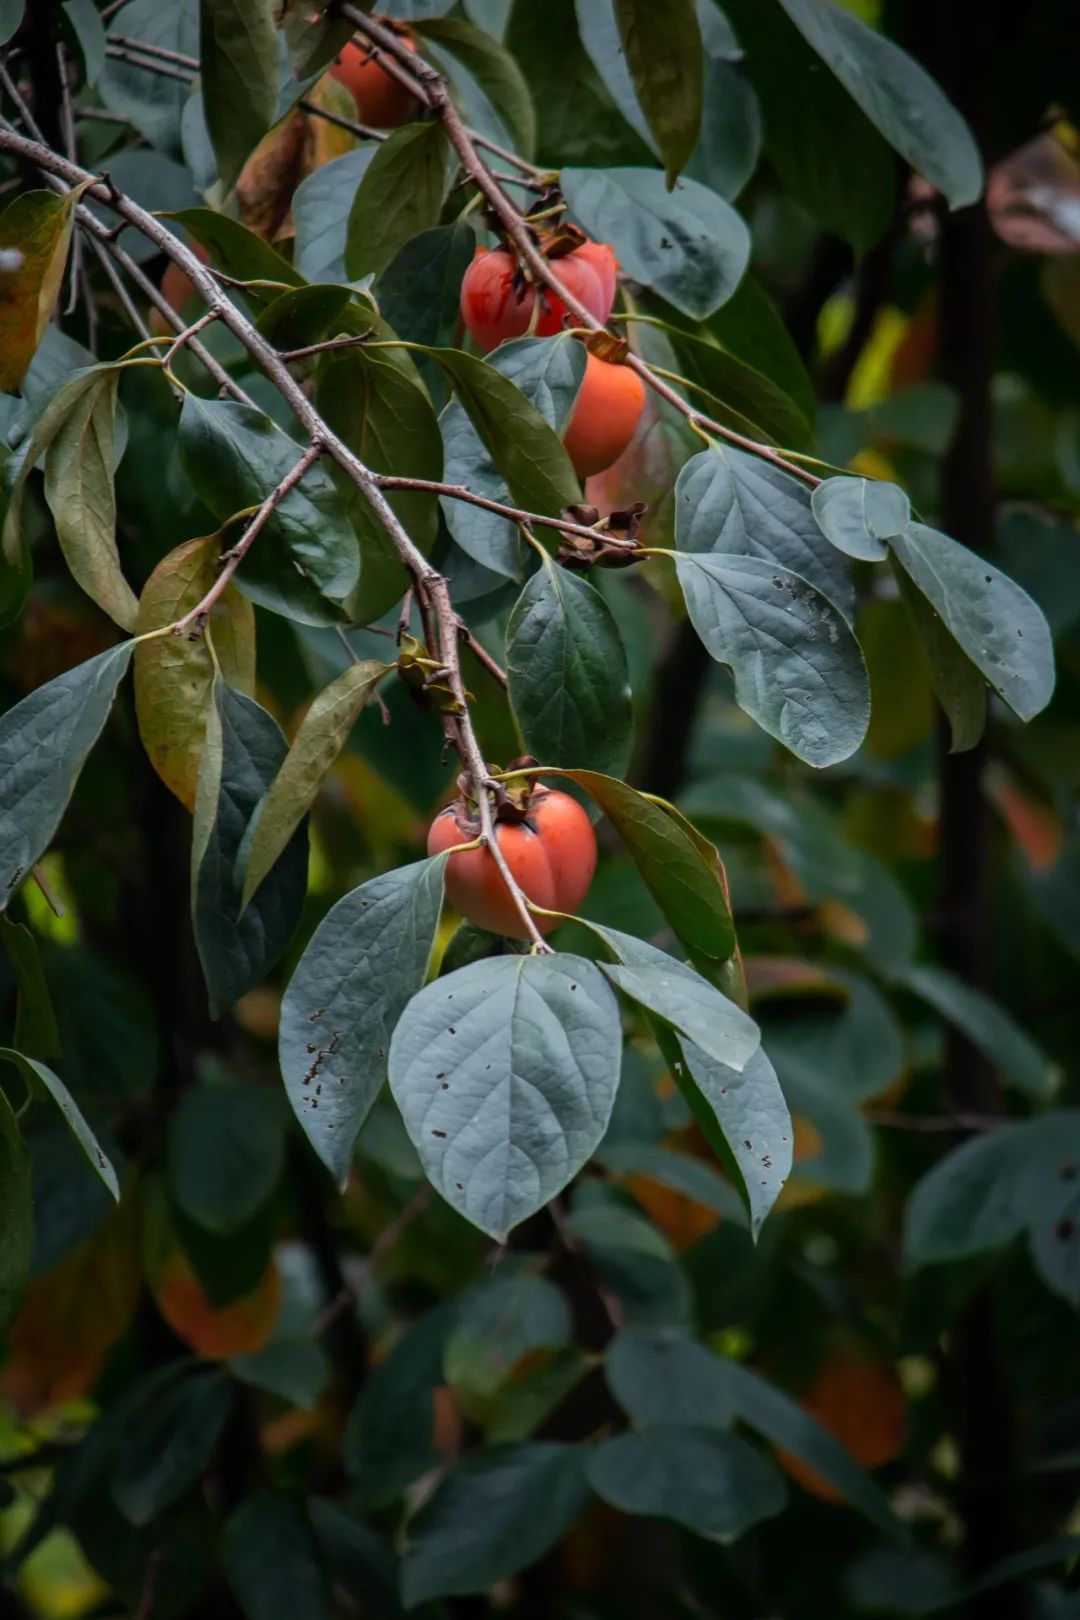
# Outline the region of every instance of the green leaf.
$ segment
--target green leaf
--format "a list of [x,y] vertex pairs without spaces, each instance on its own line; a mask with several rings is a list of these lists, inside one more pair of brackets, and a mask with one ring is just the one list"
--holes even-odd
[[[699,386],[697,390],[685,390],[697,398],[704,389],[710,411],[719,422],[759,441],[804,450],[811,448],[814,437],[808,418],[772,379],[721,345],[708,326],[702,325],[696,333],[675,327],[668,330],[683,377]],[[763,470],[770,464],[752,457]]]
[[460,220],[451,225],[420,232],[404,244],[380,276],[378,284],[379,305],[384,320],[399,338],[429,345],[452,346],[458,323],[461,282],[475,252],[476,237],[466,222]]
[[626,1513],[671,1519],[702,1536],[727,1542],[741,1536],[754,1525],[779,1513],[787,1503],[787,1491],[782,1478],[772,1461],[741,1438],[716,1429],[675,1423],[653,1425],[606,1439],[589,1455],[588,1482],[604,1501]]
[[570,1343],[574,1332],[565,1296],[548,1279],[528,1271],[491,1277],[463,1298],[458,1319],[446,1343],[443,1358],[444,1375],[467,1414],[473,1415],[476,1405],[495,1395],[514,1374],[517,1361],[542,1347],[562,1347]]
[[47,848],[61,820],[84,760],[104,727],[118,687],[130,661],[132,645],[126,641],[48,681],[0,717],[0,912]]
[[282,1003],[278,1052],[289,1102],[317,1153],[341,1185],[348,1176],[353,1144],[386,1076],[390,1037],[406,1005],[424,982],[441,911],[445,858],[422,861],[372,879],[339,901],[316,929],[292,977]]
[[[207,251],[216,267],[228,275],[245,282],[263,281],[288,287],[302,287],[306,279],[266,241],[238,221],[217,210],[206,207],[192,207],[163,215],[177,222]],[[280,294],[280,286],[272,285],[265,288],[253,288],[247,295],[260,307],[272,303]]]
[[[514,502],[524,509],[554,516],[581,498],[578,481],[562,443],[540,409],[529,399],[521,387],[504,375],[501,366],[466,354],[458,350],[430,348],[424,351],[445,370],[459,399]],[[532,355],[522,359],[532,368]],[[446,460],[450,462],[451,451],[448,443]],[[552,340],[537,340],[549,346]]]
[[666,1236],[654,1224],[632,1209],[613,1203],[577,1207],[564,1223],[565,1232],[582,1244],[603,1285],[615,1295],[628,1325],[667,1328],[688,1331],[692,1317],[692,1301],[687,1279]]
[[950,725],[952,753],[964,752],[976,746],[985,728],[987,711],[987,688],[982,676],[964,652],[926,596],[894,558],[890,560],[905,609],[926,655],[934,693]]
[[669,814],[663,803],[640,793],[622,781],[596,772],[577,769],[544,771],[544,775],[565,775],[586,791],[612,821],[650,891],[681,942],[691,951],[720,962],[730,957],[735,947],[734,927],[718,864],[713,863],[680,823],[676,815]]
[[267,1489],[247,1498],[228,1518],[221,1540],[221,1560],[231,1589],[246,1620],[322,1620],[328,1611],[329,1597],[317,1543],[301,1500],[286,1493]]
[[817,408],[814,386],[803,360],[774,301],[749,271],[742,279],[734,295],[709,318],[705,329],[724,349],[769,379],[796,407],[801,417],[808,422],[814,421]]
[[1033,1040],[997,1002],[940,968],[928,966],[917,966],[909,969],[902,980],[906,985],[964,1033],[1000,1073],[1004,1081],[1033,1099],[1046,1101],[1053,1095],[1059,1075],[1056,1067]]
[[91,0],[64,0],[63,10],[77,38],[83,57],[85,81],[88,85],[94,85],[106,65],[106,32],[98,10]]
[[17,984],[17,1004],[13,1042],[17,1049],[35,1058],[50,1059],[60,1055],[61,1039],[46,977],[43,969],[36,938],[27,927],[16,923],[4,913],[0,918],[0,937]]
[[1029,595],[992,564],[949,537],[915,522],[889,542],[894,555],[971,662],[1020,719],[1030,720],[1047,705],[1054,690],[1054,660],[1052,640],[1043,614]]
[[119,1447],[110,1482],[113,1500],[132,1525],[147,1525],[176,1501],[207,1471],[230,1412],[232,1400],[229,1382],[219,1371],[204,1371],[171,1380],[163,1391],[158,1386],[127,1415],[123,1447]]
[[931,76],[910,55],[845,8],[819,0],[779,0],[790,19],[893,148],[942,193],[954,209],[975,203],[982,191],[983,175],[978,149],[966,123]]
[[[769,1055],[760,1046],[740,1072],[718,1062],[693,1042],[678,1037],[678,1047],[691,1081],[720,1126],[748,1204],[752,1237],[756,1239],[791,1171],[794,1137],[788,1106]],[[676,1066],[675,1079],[686,1096],[685,1079]]]
[[259,333],[278,350],[287,352],[322,340],[339,321],[347,308],[354,319],[361,315],[363,306],[354,303],[351,288],[319,283],[293,289],[280,295],[262,309],[255,323]]
[[285,1154],[285,1119],[278,1092],[267,1087],[232,1081],[219,1081],[186,1091],[169,1121],[167,1144],[168,1185],[175,1205],[191,1220],[215,1234],[233,1232],[250,1221],[270,1196],[280,1177]]
[[692,457],[681,470],[676,485],[675,533],[678,550],[685,553],[756,557],[777,564],[809,582],[850,620],[854,600],[846,563],[825,543],[812,509],[810,491],[795,478],[757,456],[716,445]]
[[390,1041],[389,1080],[410,1136],[432,1184],[454,1208],[498,1241],[562,1190],[588,1159],[606,1129],[618,1084],[622,1035],[615,998],[597,968],[579,957],[561,955],[501,957],[474,963],[425,987],[408,1005]]
[[10,1048],[0,1048],[0,1060],[10,1063],[18,1069],[31,1095],[44,1090],[54,1101],[86,1157],[115,1200],[119,1203],[120,1193],[115,1169],[103,1151],[70,1092],[57,1075],[43,1063]]
[[699,140],[685,171],[688,178],[697,180],[729,202],[734,202],[753,176],[760,157],[763,136],[760,109],[754,89],[741,69],[728,61],[706,55],[704,66],[703,113]]
[[246,159],[274,121],[278,98],[277,38],[273,0],[200,0],[200,73],[204,113],[222,181],[228,188],[236,181]]
[[533,157],[536,141],[536,114],[529,86],[515,58],[489,33],[460,17],[443,16],[423,20],[419,25],[418,31],[422,39],[433,41],[464,66],[476,81],[515,140],[516,149],[526,158]]
[[309,1518],[329,1562],[335,1582],[348,1594],[366,1620],[402,1620],[403,1612],[399,1592],[399,1575],[396,1557],[382,1535],[329,1499],[309,1497],[307,1504]]
[[[140,735],[151,764],[164,783],[190,811],[194,808],[199,766],[215,673],[214,658],[225,681],[251,698],[255,692],[255,622],[253,605],[230,585],[214,605],[208,623],[213,656],[206,635],[196,637],[165,635],[137,643],[134,656],[135,708]],[[139,634],[170,625],[195,608],[212,587],[220,572],[220,538],[215,535],[186,542],[162,558],[143,589],[135,628]]]
[[[410,355],[400,350],[358,347],[329,357],[320,368],[316,400],[328,423],[363,461],[376,472],[439,480],[443,472],[441,440],[436,415]],[[351,491],[350,511],[360,544],[360,578],[346,605],[353,622],[368,623],[379,619],[403,594],[409,580],[386,531],[359,491]],[[437,498],[428,492],[389,491],[388,499],[413,540],[426,552],[435,541],[438,519]],[[386,328],[379,326],[379,336],[390,336]]]
[[192,851],[192,910],[196,942],[209,994],[212,1015],[217,1017],[264,978],[286,947],[300,918],[306,892],[308,847],[306,827],[298,828],[280,859],[240,916],[241,878],[237,861],[251,818],[281,766],[288,749],[277,723],[256,703],[218,679],[215,684],[198,781]]
[[654,946],[620,931],[593,924],[589,925],[607,943],[617,959],[617,965],[600,963],[602,971],[619,989],[687,1039],[695,1042],[717,1063],[742,1074],[760,1045],[760,1032],[751,1018],[692,968]]
[[18,389],[56,305],[68,252],[80,188],[60,197],[49,191],[23,192],[0,213],[0,250],[15,250],[21,257],[17,268],[0,271],[0,392],[11,393]]
[[430,1311],[405,1330],[384,1358],[374,1367],[349,1416],[343,1440],[343,1457],[357,1500],[363,1509],[385,1507],[405,1492],[411,1484],[438,1464],[439,1456],[434,1444],[434,1391],[443,1381],[442,1361],[445,1344],[457,1315],[458,1300],[450,1300]]
[[835,1487],[857,1511],[894,1540],[903,1540],[907,1536],[882,1489],[854,1462],[845,1448],[796,1402],[753,1370],[732,1361],[722,1363],[733,1409],[738,1418],[778,1447],[792,1453]]
[[732,667],[737,704],[766,731],[808,764],[821,768],[848,758],[861,744],[869,721],[869,692],[865,664],[855,638],[837,608],[809,582],[785,568],[759,558],[678,553],[675,562],[691,622],[712,657]]
[[[142,58],[137,61],[109,57],[97,87],[106,107],[128,119],[153,146],[178,159],[182,157],[181,120],[192,91],[188,79],[163,76]],[[128,0],[122,30],[126,36],[177,54],[198,58],[200,53],[199,8],[189,0]]]
[[748,1226],[747,1209],[731,1182],[704,1160],[685,1152],[671,1150],[651,1142],[630,1140],[602,1144],[597,1155],[603,1165],[616,1175],[645,1177],[715,1212],[736,1225]]
[[438,121],[410,123],[392,133],[378,149],[361,177],[348,217],[345,262],[350,280],[385,269],[402,247],[419,232],[437,225],[447,187],[447,141]]
[[[359,548],[342,499],[328,471],[317,462],[285,497],[251,546],[237,575],[237,584],[258,603],[304,624],[337,623],[345,617],[343,603],[358,582]],[[180,457],[199,497],[220,521],[260,504],[300,459],[303,449],[259,410],[232,401],[204,400],[188,392],[180,416],[179,443]]]
[[529,1438],[550,1417],[593,1370],[593,1358],[582,1350],[571,1346],[556,1350],[545,1350],[531,1357],[523,1370],[502,1386],[496,1397],[478,1417],[488,1444],[522,1441]]
[[110,368],[97,371],[50,442],[45,462],[45,494],[56,525],[58,540],[73,577],[90,598],[123,629],[133,631],[138,611],[138,601],[123,575],[116,540],[116,502],[114,486],[115,433],[119,370]]
[[506,632],[506,659],[510,702],[527,750],[540,760],[567,767],[587,759],[605,773],[620,775],[626,770],[633,742],[633,716],[626,656],[618,626],[607,604],[593,586],[558,567],[545,555],[537,572],[527,582],[511,613]]
[[669,189],[686,165],[697,143],[702,117],[702,90],[704,63],[701,36],[693,0],[668,0],[661,10],[647,0],[614,0],[615,14],[636,96],[665,163]]
[[34,1238],[34,1221],[31,1191],[31,1165],[30,1156],[21,1136],[17,1121],[5,1094],[0,1089],[0,1332],[5,1332],[17,1314],[28,1279]]
[[565,168],[560,181],[572,214],[592,238],[613,243],[623,271],[633,280],[653,288],[680,311],[702,320],[733,294],[749,262],[750,237],[744,222],[729,204],[707,188],[690,179],[678,180],[669,192],[660,171],[634,168],[589,169]]
[[487,1448],[454,1467],[408,1527],[408,1548],[402,1570],[403,1595],[408,1608],[440,1596],[484,1592],[535,1562],[561,1539],[584,1510],[588,1497],[582,1448],[566,1445],[533,1442],[514,1446]]
[[881,561],[889,555],[886,540],[904,533],[911,520],[910,502],[904,491],[894,484],[856,477],[841,476],[827,479],[812,491],[812,510],[821,531],[831,543],[848,556],[867,562]]
[[25,543],[21,531],[21,513],[26,481],[38,462],[61,431],[70,416],[78,411],[87,394],[97,394],[103,374],[111,372],[112,367],[91,367],[77,371],[47,396],[28,433],[20,445],[14,478],[10,477],[7,509],[3,525],[2,550],[7,562],[18,569],[24,562]]
[[766,151],[786,192],[798,200],[820,225],[849,240],[859,251],[868,248],[882,235],[892,218],[895,193],[895,161],[885,141],[838,81],[822,69],[818,57],[777,0],[725,0],[725,11],[736,30],[763,113]]
[[[487,366],[510,380],[556,434],[560,434],[569,420],[584,374],[587,356],[583,345],[565,333],[552,338],[522,338],[503,343],[488,357]],[[464,486],[473,492],[503,504],[514,504],[508,480],[500,470],[513,450],[498,437],[499,408],[495,405],[475,427],[469,410],[456,399],[447,406],[439,419],[444,443],[444,480]],[[444,497],[442,504],[447,526],[458,545],[484,567],[513,579],[521,578],[521,544],[516,526],[509,520],[466,502]],[[553,456],[550,441],[540,434],[538,444]],[[565,484],[568,502],[577,501],[577,493],[570,495],[568,478]],[[499,447],[501,458],[492,454],[492,446]],[[536,425],[529,417],[525,427]],[[481,434],[486,421],[489,432]]]
[[318,167],[301,182],[293,194],[292,210],[295,227],[294,263],[296,271],[311,282],[346,280],[345,252],[348,221],[353,196],[379,148],[374,144],[360,146]]
[[339,755],[358,716],[372,696],[378,684],[392,666],[371,660],[352,664],[316,697],[305,713],[293,743],[266,796],[253,817],[241,905],[245,908],[315,801],[322,784]]
[[21,25],[25,9],[25,0],[0,0],[0,45],[6,45],[18,30]]
[[620,1331],[608,1347],[604,1374],[612,1394],[635,1424],[695,1425],[723,1429],[730,1426],[732,1411],[723,1365],[704,1346],[687,1337],[665,1331],[632,1329]]

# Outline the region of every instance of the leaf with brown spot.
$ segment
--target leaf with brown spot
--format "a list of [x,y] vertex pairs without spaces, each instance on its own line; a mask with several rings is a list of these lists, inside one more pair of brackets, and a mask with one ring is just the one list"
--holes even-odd
[[[135,651],[135,691],[137,720],[146,752],[157,774],[190,811],[193,806],[214,671],[205,635],[194,639],[169,635],[138,644]],[[184,543],[161,561],[148,580],[138,607],[137,634],[171,624],[197,605],[218,576],[218,534]],[[255,674],[255,625],[252,604],[229,586],[216,606],[210,618],[210,633],[224,680],[249,696],[253,694]]]
[[61,198],[48,191],[27,192],[16,198],[0,216],[0,250],[16,250],[22,257],[16,269],[0,270],[0,392],[13,392],[18,388],[52,314],[58,296],[73,226],[74,209],[81,187]]

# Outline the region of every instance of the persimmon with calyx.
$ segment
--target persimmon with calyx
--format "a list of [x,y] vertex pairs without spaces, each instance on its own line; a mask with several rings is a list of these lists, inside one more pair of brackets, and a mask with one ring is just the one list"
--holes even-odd
[[583,478],[605,471],[620,457],[632,440],[645,406],[645,388],[639,375],[627,366],[589,352],[584,377],[563,436],[563,443],[576,472]]
[[[595,834],[585,811],[570,795],[527,782],[519,791],[512,788],[496,813],[495,833],[500,850],[514,879],[528,899],[544,909],[573,913],[584,899],[594,875],[597,853]],[[480,928],[515,938],[530,937],[516,905],[491,852],[484,846],[451,854],[446,873],[446,894],[457,912]],[[481,828],[475,804],[462,792],[458,799],[437,814],[428,832],[428,855],[435,855],[478,838]],[[535,920],[540,933],[549,933],[559,919],[537,916]]]
[[[479,248],[462,281],[460,305],[464,325],[485,353],[502,342],[525,335],[556,336],[572,318],[560,297],[548,287],[538,288],[526,279],[515,257],[507,250]],[[615,298],[617,263],[613,249],[607,244],[584,241],[576,249],[551,259],[551,267],[566,289],[600,321],[607,321]]]
[[[376,52],[354,40],[348,43],[330,66],[329,73],[353,94],[359,121],[374,128],[395,128],[407,122],[417,108],[417,101],[407,87],[382,65]],[[417,44],[407,31],[395,29],[401,43],[411,52],[417,52]],[[379,18],[385,27],[393,26],[391,19]]]

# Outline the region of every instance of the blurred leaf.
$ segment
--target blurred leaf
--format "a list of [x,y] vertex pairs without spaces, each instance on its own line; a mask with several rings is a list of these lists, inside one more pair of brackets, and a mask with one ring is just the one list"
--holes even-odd
[[813,513],[823,534],[842,552],[856,559],[871,562],[883,560],[889,554],[884,540],[904,533],[911,519],[910,501],[904,491],[894,484],[859,478],[833,477],[827,479],[812,492]]
[[227,187],[233,184],[250,152],[275,120],[278,76],[277,38],[273,0],[200,0],[200,75],[204,111],[221,178]]
[[710,1539],[735,1540],[760,1520],[778,1515],[788,1500],[785,1485],[774,1464],[744,1440],[716,1429],[675,1423],[654,1424],[604,1440],[589,1456],[588,1479],[601,1498],[624,1512],[671,1519]]
[[[175,158],[181,158],[181,118],[192,89],[186,76],[174,78],[161,75],[143,61],[108,57],[97,87],[106,107],[130,121],[153,146]],[[198,59],[200,50],[199,7],[195,0],[127,0],[122,30],[125,36],[176,54]]]
[[564,168],[561,185],[572,213],[592,238],[613,244],[624,272],[632,279],[653,288],[683,313],[702,320],[733,294],[747,266],[750,242],[746,225],[730,205],[706,187],[690,179],[678,180],[670,192],[658,170],[626,168],[598,169]]
[[687,1337],[662,1331],[630,1329],[619,1332],[608,1348],[604,1375],[613,1395],[635,1424],[699,1425],[723,1429],[729,1427],[733,1413],[722,1364],[704,1346]]
[[278,1092],[262,1086],[223,1080],[186,1091],[169,1122],[167,1146],[168,1185],[176,1205],[192,1220],[212,1232],[231,1232],[247,1222],[267,1200],[280,1178],[284,1160],[286,1122]]
[[0,0],[0,44],[6,45],[17,31],[21,24],[25,8],[25,0]]
[[94,85],[106,65],[106,38],[104,25],[92,0],[64,0],[63,10],[77,38],[83,57],[85,81],[88,85]]
[[457,1464],[408,1526],[408,1548],[402,1568],[403,1595],[408,1608],[437,1596],[483,1592],[535,1562],[563,1536],[583,1511],[588,1498],[583,1449],[566,1445],[532,1442],[519,1445],[489,1448]]
[[543,1277],[527,1271],[492,1278],[462,1298],[459,1314],[443,1351],[443,1369],[447,1381],[470,1415],[474,1404],[490,1399],[514,1374],[515,1364],[528,1353],[547,1346],[561,1348],[570,1342],[573,1330],[568,1304],[559,1289]]
[[981,194],[983,182],[982,165],[974,139],[965,122],[937,84],[911,56],[842,6],[799,0],[779,0],[787,14],[892,147],[944,194],[953,209],[973,204]]
[[450,1205],[500,1243],[510,1230],[554,1197],[585,1163],[604,1133],[617,1089],[622,1046],[616,1000],[599,971],[584,959],[559,953],[553,956],[503,957],[477,962],[429,985],[411,1000],[392,1036],[389,1065],[390,1086],[429,1179]]
[[447,1301],[408,1326],[386,1356],[374,1368],[349,1416],[343,1439],[343,1457],[359,1504],[366,1509],[387,1506],[439,1462],[434,1443],[434,1391],[443,1381],[442,1363],[445,1344],[457,1315],[457,1301]]
[[862,1515],[893,1539],[903,1541],[907,1536],[882,1489],[855,1463],[847,1451],[807,1412],[758,1373],[733,1361],[724,1361],[723,1367],[735,1416],[784,1451],[792,1453],[830,1483]]
[[470,72],[492,104],[506,127],[514,136],[517,149],[524,158],[533,157],[536,141],[536,115],[528,84],[515,58],[488,32],[459,17],[442,16],[423,20],[419,29],[422,40],[435,41]]
[[55,307],[68,254],[80,187],[60,197],[49,191],[23,192],[0,213],[0,250],[14,250],[20,257],[16,269],[0,269],[0,392],[15,392],[22,380]]
[[39,687],[0,718],[0,912],[48,846],[60,822],[85,759],[104,726],[131,656],[131,643],[125,641]]
[[378,148],[372,143],[355,149],[317,168],[301,182],[292,196],[292,209],[295,233],[294,269],[310,281],[346,280],[345,252],[348,222],[352,199]]
[[[521,338],[502,343],[486,363],[501,375],[511,380],[549,426],[559,434],[567,424],[584,375],[587,356],[583,345],[564,333],[552,338]],[[484,434],[485,420],[475,422],[463,403],[455,399],[440,415],[445,456],[444,477],[448,483],[463,485],[475,493],[503,504],[514,504],[508,482],[496,461],[505,465],[505,452],[493,455],[500,442],[492,437],[493,426]],[[517,581],[522,576],[521,543],[515,523],[467,502],[445,497],[441,503],[447,526],[459,546],[483,566]],[[569,482],[565,485],[567,501],[577,500],[576,490],[571,495]]]
[[170,1379],[163,1389],[159,1378],[128,1416],[124,1444],[116,1459],[111,1480],[112,1497],[131,1524],[148,1524],[175,1502],[199,1479],[209,1466],[229,1414],[232,1399],[228,1380],[218,1372],[202,1372],[177,1378],[173,1367],[164,1370]]
[[119,370],[110,368],[97,370],[48,446],[45,468],[45,494],[56,525],[58,541],[77,584],[123,629],[132,631],[139,606],[123,574],[116,543],[116,500],[114,486],[115,427]]
[[869,720],[869,690],[865,666],[858,645],[840,613],[826,597],[800,576],[760,558],[678,553],[675,560],[690,619],[712,657],[732,667],[737,702],[761,727],[807,763],[821,768],[848,758],[861,745]]
[[354,1141],[386,1077],[390,1038],[400,1016],[426,976],[442,904],[445,860],[437,857],[386,873],[353,890],[332,908],[310,939],[282,1001],[279,1058],[289,1101],[314,1149],[341,1185],[347,1180]]
[[733,202],[751,179],[759,160],[762,142],[761,114],[755,92],[745,74],[729,61],[706,55],[704,65],[703,111],[699,140],[685,171],[687,177],[700,182],[729,202]]
[[384,270],[404,245],[419,232],[437,225],[447,185],[447,141],[439,122],[410,123],[393,133],[377,150],[361,176],[348,217],[345,260],[350,279],[355,280],[368,273]]
[[317,696],[305,713],[291,747],[266,796],[252,818],[241,904],[245,907],[312,806],[325,779],[341,751],[356,720],[390,666],[372,659],[352,664]]
[[932,604],[913,579],[893,561],[893,570],[904,606],[925,652],[934,693],[950,725],[951,753],[965,752],[975,747],[984,732],[987,713],[986,684],[980,672],[969,659]]
[[[151,763],[161,779],[189,810],[194,809],[198,771],[214,677],[214,663],[206,634],[197,637],[165,635],[136,644],[134,658],[135,705],[140,734]],[[188,541],[160,561],[143,589],[135,629],[138,634],[172,624],[196,607],[215,583],[220,567],[218,535]],[[253,696],[255,679],[255,622],[252,604],[229,585],[212,610],[208,625],[214,653],[224,681],[249,697]]]
[[593,1358],[577,1348],[569,1346],[560,1349],[539,1351],[531,1354],[480,1415],[485,1439],[491,1445],[527,1440],[582,1382],[593,1368]]
[[[326,468],[316,463],[283,499],[248,552],[237,575],[237,584],[259,604],[308,624],[337,623],[344,615],[343,603],[358,580],[359,560],[356,538],[346,516],[345,503]],[[181,412],[179,436],[180,457],[199,497],[221,522],[261,503],[300,459],[303,448],[275,425],[262,412],[232,401],[202,400],[188,392]]]
[[[748,1225],[746,1211],[734,1186],[710,1164],[691,1154],[662,1147],[650,1141],[621,1140],[602,1143],[597,1156],[607,1169],[618,1177],[644,1178],[736,1224]],[[752,1069],[758,1065],[755,1057],[747,1066]]]
[[1015,506],[1003,513],[998,532],[998,552],[1006,573],[1031,595],[1046,616],[1055,638],[1072,628],[1080,618],[1080,571],[1076,566],[1079,542],[1076,527],[1069,523],[1056,520],[1035,508]]
[[0,938],[17,984],[17,1006],[13,1041],[16,1048],[32,1057],[46,1059],[58,1057],[61,1049],[60,1035],[46,977],[43,968],[35,937],[28,928],[15,922],[5,914],[0,916]]
[[18,1123],[5,1094],[0,1089],[0,1332],[6,1331],[18,1312],[29,1275],[33,1237],[33,1213],[31,1199],[30,1157],[19,1131]]
[[819,223],[864,251],[882,235],[893,213],[895,160],[884,141],[832,74],[822,72],[817,57],[776,0],[725,0],[725,7],[744,50],[764,120],[766,150],[782,184]]
[[1056,1068],[1032,1039],[997,1002],[938,967],[914,966],[907,971],[903,983],[963,1032],[1001,1074],[1004,1081],[1034,1100],[1047,1101],[1054,1093],[1058,1076]]
[[627,1325],[688,1330],[692,1315],[692,1301],[686,1276],[680,1267],[671,1244],[659,1228],[636,1211],[617,1204],[601,1204],[594,1207],[577,1207],[564,1223],[566,1231],[583,1245],[603,1285],[616,1297]]
[[692,457],[683,467],[676,484],[676,544],[679,551],[694,554],[751,556],[776,564],[809,582],[850,620],[854,597],[847,566],[823,540],[812,509],[810,491],[796,479],[753,455],[716,445]]
[[686,165],[697,142],[702,116],[702,83],[704,64],[701,37],[693,0],[675,0],[659,12],[646,0],[614,0],[615,14],[636,96],[665,162],[669,188]]
[[219,1016],[251,988],[260,983],[278,959],[296,928],[307,892],[307,826],[299,827],[274,868],[240,917],[241,877],[236,865],[249,822],[286,756],[287,745],[276,723],[264,709],[220,680],[216,680],[199,773],[192,850],[192,910],[196,941],[214,1018]]
[[568,766],[587,759],[599,770],[618,776],[627,768],[633,741],[633,718],[626,656],[615,617],[592,585],[559,568],[545,555],[515,604],[506,631],[506,659],[510,701],[527,750],[541,760]]
[[329,1612],[329,1598],[318,1547],[302,1501],[282,1491],[265,1490],[246,1499],[231,1515],[224,1528],[220,1552],[228,1582],[246,1620],[325,1620]]
[[1043,615],[1027,593],[985,559],[941,533],[917,523],[889,542],[895,557],[988,683],[1021,719],[1030,720],[1046,706],[1054,690],[1054,656],[1049,630]]
[[309,1518],[329,1562],[335,1581],[357,1605],[367,1620],[401,1620],[403,1613],[399,1592],[399,1572],[396,1558],[384,1539],[369,1526],[328,1499],[312,1497],[307,1502]]
[[9,1048],[0,1048],[0,1060],[10,1063],[17,1068],[27,1088],[28,1095],[40,1094],[42,1090],[52,1098],[87,1158],[115,1200],[119,1202],[120,1192],[116,1171],[102,1149],[70,1092],[57,1075],[43,1063]]

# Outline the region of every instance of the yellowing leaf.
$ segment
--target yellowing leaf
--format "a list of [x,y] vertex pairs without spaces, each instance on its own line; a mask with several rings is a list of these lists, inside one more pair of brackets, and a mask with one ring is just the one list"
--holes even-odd
[[47,191],[34,191],[18,196],[0,216],[0,249],[18,252],[21,260],[16,268],[0,271],[0,391],[11,392],[18,388],[50,318],[58,296],[71,236],[77,191],[61,197]]
[[[135,691],[138,726],[151,763],[166,785],[190,811],[193,805],[214,671],[205,635],[194,639],[169,635],[138,644],[135,653]],[[185,543],[163,559],[148,580],[138,605],[137,633],[169,625],[196,606],[215,581],[218,569],[218,537],[214,535]],[[209,623],[214,647],[225,681],[250,696],[253,692],[255,668],[255,628],[253,606],[230,586],[216,604]]]

